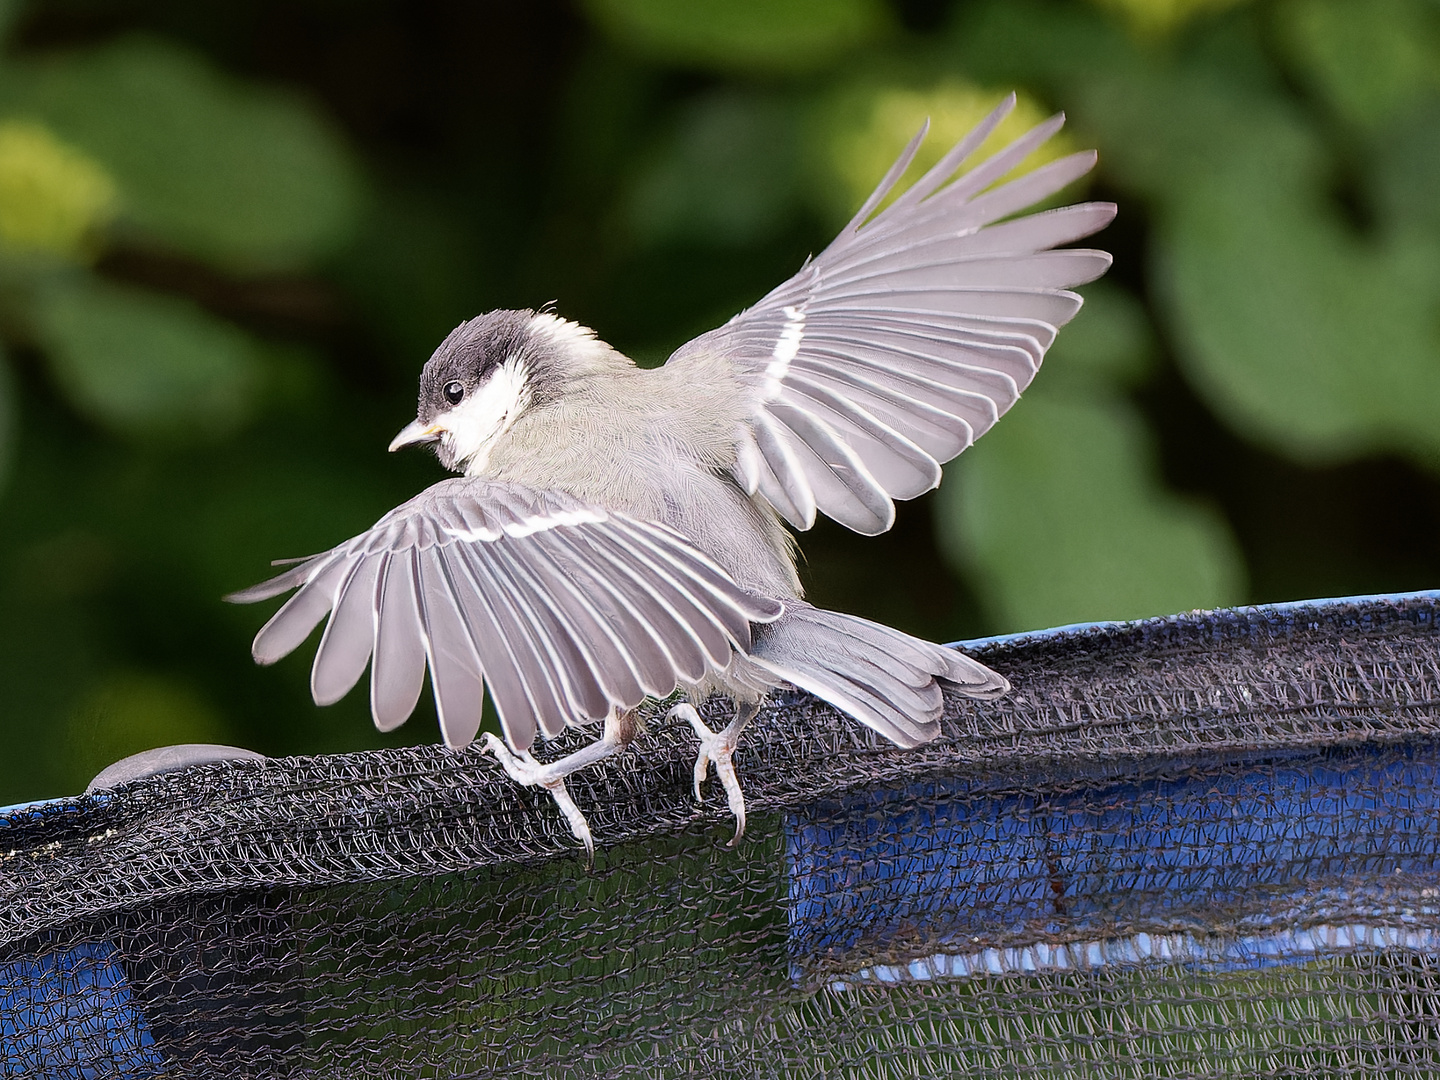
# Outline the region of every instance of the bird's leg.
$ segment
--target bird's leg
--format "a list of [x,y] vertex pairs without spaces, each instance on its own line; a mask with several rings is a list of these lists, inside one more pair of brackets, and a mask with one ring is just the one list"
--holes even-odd
[[632,741],[637,732],[636,718],[632,712],[612,712],[605,720],[602,738],[554,762],[542,764],[527,752],[514,753],[500,738],[490,733],[485,733],[485,749],[496,757],[508,775],[515,781],[525,786],[540,786],[549,791],[574,834],[585,846],[589,860],[593,863],[594,843],[588,823],[568,792],[565,779],[574,772],[610,757]]
[[688,703],[678,704],[669,711],[668,718],[680,718],[686,720],[696,732],[700,745],[693,773],[696,800],[701,799],[701,788],[708,775],[712,761],[727,796],[727,803],[737,822],[736,833],[728,845],[734,847],[744,835],[746,824],[746,811],[744,798],[732,760],[740,733],[758,714],[760,706],[758,702],[750,703],[737,702],[735,718],[718,733],[711,730],[701,719],[696,709]]

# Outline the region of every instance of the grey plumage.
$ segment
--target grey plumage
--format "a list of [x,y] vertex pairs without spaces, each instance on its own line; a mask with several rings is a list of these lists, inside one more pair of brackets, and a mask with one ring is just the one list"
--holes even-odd
[[248,602],[298,590],[256,636],[254,658],[267,664],[290,652],[329,614],[312,671],[312,694],[321,705],[340,699],[370,666],[374,722],[389,731],[413,711],[428,665],[445,741],[459,747],[475,739],[487,684],[506,738],[490,745],[517,779],[547,786],[588,845],[588,829],[564,789],[565,767],[537,765],[527,754],[537,735],[606,719],[606,739],[574,757],[585,765],[619,746],[628,727],[613,722],[648,697],[726,692],[740,705],[735,723],[717,736],[687,713],[703,743],[696,783],[714,760],[743,828],[743,803],[729,761],[735,737],[768,689],[784,681],[808,689],[904,747],[937,734],[943,681],[974,697],[993,697],[1009,688],[1002,676],[955,652],[854,617],[819,610],[802,601],[791,537],[779,520],[807,530],[820,512],[865,535],[890,528],[896,499],[910,499],[938,485],[942,467],[1001,417],[1033,378],[1057,331],[1080,307],[1070,287],[1100,277],[1111,261],[1103,251],[1052,248],[1100,230],[1115,214],[1112,204],[1086,203],[1000,222],[1086,173],[1094,153],[1073,154],[999,186],[992,186],[1061,126],[1058,115],[953,181],[951,177],[1013,107],[1013,96],[888,207],[875,213],[918,152],[923,129],[835,242],[752,308],[679,349],[661,369],[641,370],[583,328],[544,312],[495,312],[461,324],[439,348],[422,373],[417,419],[391,444],[433,443],[443,464],[467,475],[435,485],[350,541],[231,598]]
[[791,601],[781,619],[759,630],[752,658],[774,676],[810,692],[856,718],[899,745],[910,748],[935,738],[939,731],[939,717],[943,704],[938,678],[947,681],[969,695],[984,698],[994,697],[1006,688],[994,672],[958,652],[912,638],[890,628],[849,615],[818,609],[801,601]]

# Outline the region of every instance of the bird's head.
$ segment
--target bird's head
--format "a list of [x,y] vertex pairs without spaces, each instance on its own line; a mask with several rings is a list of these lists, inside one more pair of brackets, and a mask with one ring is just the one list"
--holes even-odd
[[413,444],[433,444],[440,461],[451,470],[474,473],[482,470],[493,448],[522,416],[562,396],[570,379],[590,367],[596,351],[610,352],[589,330],[550,314],[524,310],[497,310],[463,323],[448,335],[424,367],[420,379],[417,416],[390,444],[391,451]]

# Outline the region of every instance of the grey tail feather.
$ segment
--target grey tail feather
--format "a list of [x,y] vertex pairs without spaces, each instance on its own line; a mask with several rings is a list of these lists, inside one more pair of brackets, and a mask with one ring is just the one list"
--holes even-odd
[[888,627],[853,616],[819,609],[799,601],[786,601],[786,612],[776,622],[756,628],[756,640],[749,659],[771,674],[817,696],[905,748],[931,741],[939,734],[943,703],[941,684],[951,684],[964,696],[989,700],[1005,694],[1011,686],[1004,677],[958,651],[924,641]]

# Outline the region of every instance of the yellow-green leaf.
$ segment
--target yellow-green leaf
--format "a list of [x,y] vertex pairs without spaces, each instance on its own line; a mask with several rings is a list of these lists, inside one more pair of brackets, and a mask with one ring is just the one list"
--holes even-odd
[[[891,198],[935,163],[999,104],[1008,91],[986,89],[949,77],[928,87],[848,85],[832,99],[827,109],[822,168],[830,182],[836,216],[843,221],[863,202],[927,119],[930,123],[928,134],[908,172],[891,194]],[[1019,96],[1016,107],[963,167],[969,168],[1000,149],[1048,117],[1049,111],[1027,96]],[[1052,138],[998,183],[1033,169],[1076,149],[1063,133]]]
[[42,124],[26,120],[0,121],[0,248],[11,253],[41,252],[66,258],[82,257],[93,249],[97,231],[107,223],[115,211],[117,187],[108,172],[84,152],[61,140]]
[[295,93],[222,75],[204,59],[173,44],[147,39],[126,39],[97,49],[9,65],[0,71],[0,109],[37,118],[99,162],[115,180],[121,196],[121,221],[142,241],[160,244],[241,271],[291,269],[328,252],[349,235],[360,189],[354,165],[338,134],[309,103]]
[[1161,36],[1175,31],[1193,19],[1237,6],[1246,0],[1094,0],[1099,6],[1115,13],[1125,20],[1135,32],[1143,37]]

